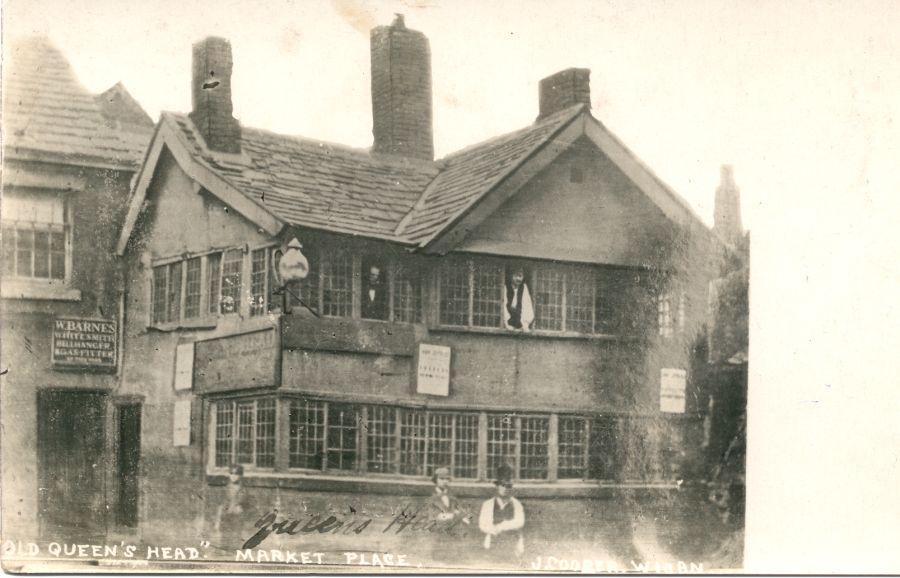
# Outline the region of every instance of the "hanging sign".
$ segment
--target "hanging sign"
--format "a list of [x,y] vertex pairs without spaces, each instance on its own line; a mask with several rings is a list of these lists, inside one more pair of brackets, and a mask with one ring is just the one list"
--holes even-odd
[[52,364],[59,368],[115,369],[117,365],[117,329],[115,320],[72,318],[54,318],[52,328]]
[[681,369],[661,368],[660,393],[660,411],[668,413],[685,413],[686,370]]
[[445,396],[449,395],[450,366],[451,348],[446,346],[423,344],[419,344],[417,359],[417,393],[432,395]]

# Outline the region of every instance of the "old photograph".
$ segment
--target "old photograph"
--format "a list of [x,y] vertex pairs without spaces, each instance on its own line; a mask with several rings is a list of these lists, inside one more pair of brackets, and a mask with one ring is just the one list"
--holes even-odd
[[433,3],[423,1],[125,2],[4,2],[2,148],[2,565],[7,571],[222,572],[583,572],[700,573],[744,570],[752,226],[767,183],[759,138],[744,132],[763,112],[741,113],[743,81],[729,56],[703,55],[707,49],[742,51],[750,46],[717,34],[718,24],[743,18],[752,5],[734,4],[688,34],[700,6],[573,2]]

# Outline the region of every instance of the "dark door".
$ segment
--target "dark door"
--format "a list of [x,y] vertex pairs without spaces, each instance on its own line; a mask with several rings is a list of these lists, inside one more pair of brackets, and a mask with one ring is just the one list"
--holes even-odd
[[122,526],[136,527],[138,518],[138,494],[139,490],[138,481],[141,437],[141,406],[137,404],[119,405],[118,414],[118,442],[117,469],[118,494],[117,507],[117,523]]
[[78,538],[105,535],[105,480],[106,470],[104,424],[105,419],[106,393],[94,392],[49,390],[39,392],[38,407],[39,498],[42,528],[45,535]]

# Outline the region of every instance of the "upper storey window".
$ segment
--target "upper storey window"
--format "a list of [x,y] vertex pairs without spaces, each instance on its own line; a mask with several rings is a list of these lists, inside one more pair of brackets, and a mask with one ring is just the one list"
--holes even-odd
[[660,293],[657,297],[657,322],[658,334],[663,337],[672,337],[675,332],[683,333],[685,329],[686,303],[686,296],[684,291],[677,288],[671,288]]
[[[363,319],[409,323],[421,322],[422,316],[422,295],[419,268],[412,264],[378,255],[355,256],[349,251],[334,249],[321,251],[309,250],[303,251],[309,263],[309,273],[303,281],[289,288],[289,298],[295,307],[302,304],[322,316],[333,317],[358,317]],[[277,307],[279,302],[269,299]]]
[[64,199],[58,196],[42,195],[17,196],[7,193],[3,198],[2,210],[3,275],[8,278],[67,281],[71,275],[70,255],[71,235],[69,212]]
[[492,259],[457,259],[446,262],[439,271],[438,286],[438,320],[440,325],[464,327],[505,329],[512,331],[571,334],[618,334],[632,331],[647,323],[644,309],[650,306],[641,297],[641,275],[634,270],[598,268],[542,262],[503,261]]
[[[285,297],[279,293],[272,263],[274,246],[256,248],[236,247],[211,252],[160,259],[153,264],[151,278],[151,324],[168,325],[184,322],[209,323],[213,318],[222,315],[260,316],[280,309]],[[375,320],[415,323],[422,321],[422,293],[421,272],[415,264],[377,256],[357,257],[348,251],[334,250],[321,251],[307,250],[305,254],[310,271],[304,281],[289,286],[287,296],[292,308],[307,308],[320,316],[335,317],[358,317]]]
[[239,314],[254,317],[267,313],[271,290],[270,260],[271,247],[263,247],[247,251],[243,248],[234,248],[197,255],[168,259],[152,268],[151,299],[152,306],[151,321],[154,325],[174,324],[212,318],[220,315]]

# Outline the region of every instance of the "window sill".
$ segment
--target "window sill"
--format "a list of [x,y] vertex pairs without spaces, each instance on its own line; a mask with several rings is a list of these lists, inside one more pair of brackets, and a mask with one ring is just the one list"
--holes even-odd
[[182,330],[209,330],[216,329],[218,325],[218,318],[205,317],[207,318],[201,318],[176,322],[166,323],[152,324],[148,326],[148,330],[163,332],[170,332]]
[[629,339],[625,336],[610,334],[588,334],[573,332],[538,330],[525,331],[488,327],[472,327],[445,325],[428,326],[430,332],[449,332],[483,334],[500,335],[512,337],[547,339],[570,339],[604,341],[616,341]]
[[39,280],[15,280],[3,280],[0,286],[0,295],[5,299],[26,299],[68,301],[81,301],[81,291],[73,288],[61,281]]
[[[244,483],[247,487],[296,488],[304,491],[349,492],[363,492],[382,495],[429,496],[433,490],[433,484],[430,479],[384,474],[373,474],[361,475],[350,471],[343,475],[332,473],[302,473],[298,471],[282,472],[256,470],[246,472]],[[679,485],[674,482],[615,482],[572,480],[563,480],[551,482],[545,480],[521,481],[515,482],[515,495],[519,497],[545,497],[549,496],[574,498],[611,497],[621,492],[666,492],[679,490]],[[483,498],[492,494],[494,486],[492,481],[455,480],[451,483],[456,497]],[[216,469],[207,472],[206,480],[209,485],[215,486],[226,485],[228,478],[227,470]]]

